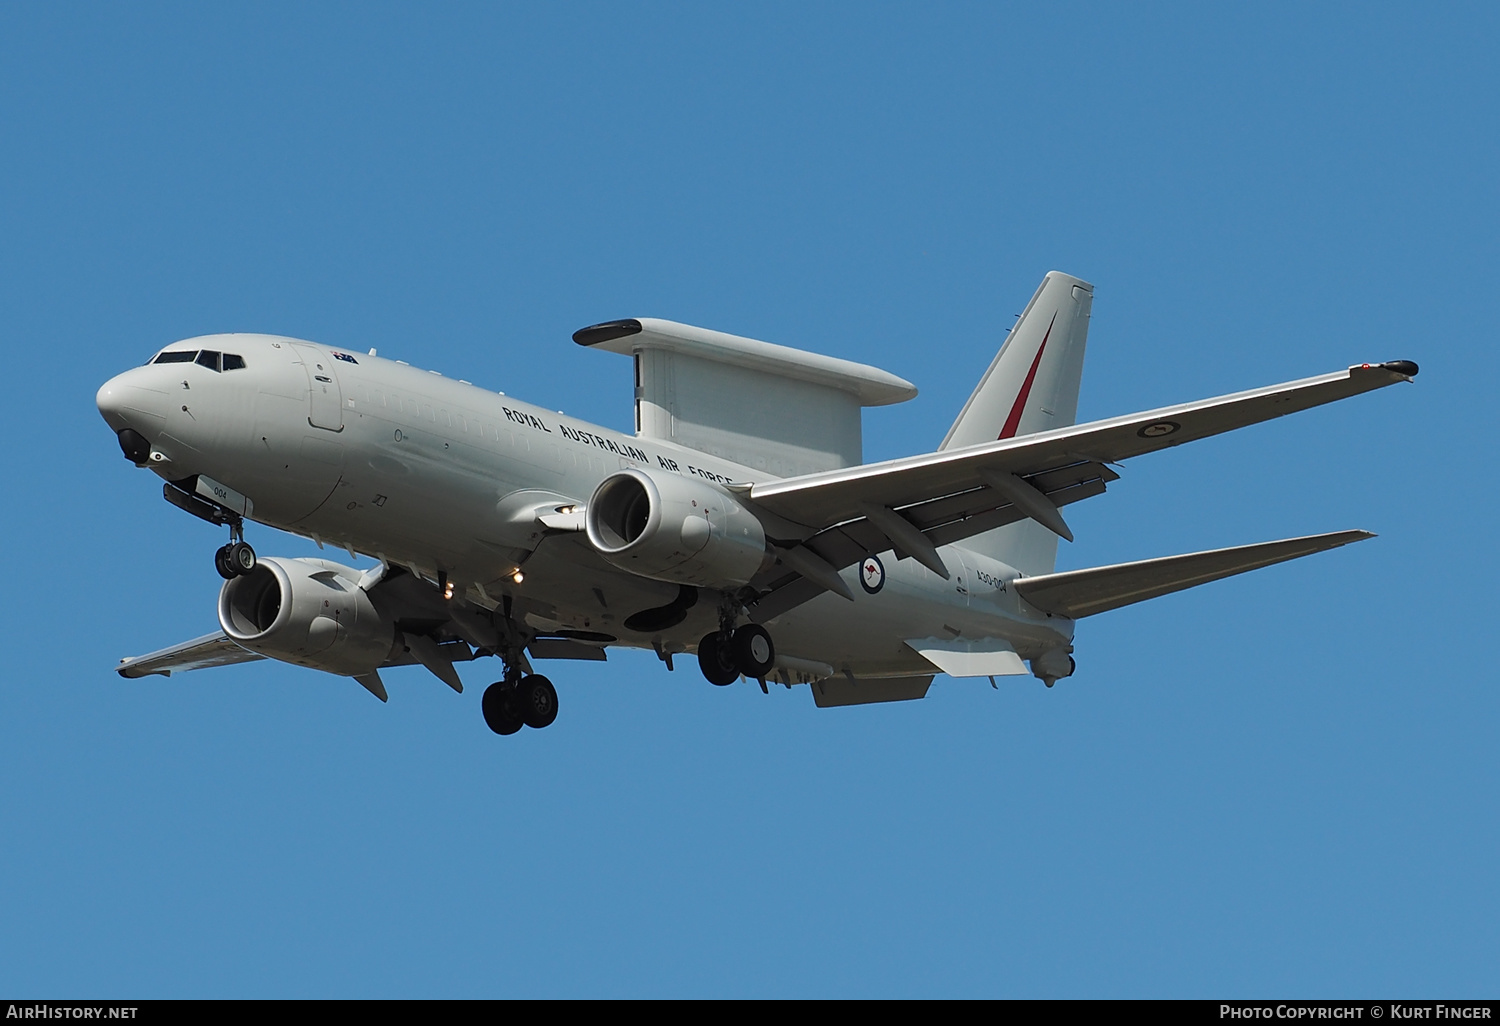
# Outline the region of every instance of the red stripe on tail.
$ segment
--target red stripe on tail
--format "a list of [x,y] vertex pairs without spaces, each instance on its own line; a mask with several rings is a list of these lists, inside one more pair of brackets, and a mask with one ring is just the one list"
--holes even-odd
[[1043,354],[1056,318],[1055,312],[1052,320],[1025,379],[1022,387],[997,440],[1013,437],[1017,430]]

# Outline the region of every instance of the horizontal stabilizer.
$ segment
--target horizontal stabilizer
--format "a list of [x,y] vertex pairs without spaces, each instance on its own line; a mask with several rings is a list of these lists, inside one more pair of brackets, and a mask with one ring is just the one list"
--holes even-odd
[[1019,579],[1011,585],[1022,598],[1042,611],[1075,619],[1100,613],[1234,575],[1373,537],[1369,531],[1352,530],[1173,556]]

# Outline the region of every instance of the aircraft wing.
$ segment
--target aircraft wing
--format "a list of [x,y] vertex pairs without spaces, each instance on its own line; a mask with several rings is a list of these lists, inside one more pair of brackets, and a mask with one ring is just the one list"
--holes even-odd
[[124,678],[137,678],[155,674],[169,676],[173,673],[261,660],[265,657],[242,648],[220,631],[141,656],[122,658],[116,670]]
[[750,613],[762,622],[826,590],[849,594],[835,573],[871,553],[894,548],[899,556],[912,556],[944,577],[948,574],[934,548],[1032,516],[1064,537],[1072,538],[1057,508],[1104,491],[1107,483],[1119,477],[1107,464],[1182,444],[1412,379],[1419,368],[1408,360],[1375,365],[1360,365],[1338,372],[1204,400],[974,446],[757,484],[744,492],[754,504],[787,522],[781,531],[805,527],[803,536],[782,538],[776,529],[768,530],[786,556],[752,584],[767,592]]

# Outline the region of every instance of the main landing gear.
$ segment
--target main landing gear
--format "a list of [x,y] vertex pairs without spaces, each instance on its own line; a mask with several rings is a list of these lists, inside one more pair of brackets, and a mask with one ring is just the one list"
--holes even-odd
[[706,635],[698,645],[698,658],[701,670],[710,683],[720,686],[730,685],[741,675],[754,679],[762,679],[773,668],[775,655],[774,646],[768,632],[757,624],[749,624],[736,628],[725,628]]
[[226,580],[248,574],[254,570],[257,564],[257,557],[252,547],[243,540],[243,522],[237,519],[230,522],[231,541],[217,550],[214,557],[215,570]]
[[496,734],[509,735],[518,732],[523,725],[541,729],[551,724],[557,717],[558,701],[555,689],[547,677],[537,674],[495,682],[488,687],[482,697],[482,711],[486,723]]

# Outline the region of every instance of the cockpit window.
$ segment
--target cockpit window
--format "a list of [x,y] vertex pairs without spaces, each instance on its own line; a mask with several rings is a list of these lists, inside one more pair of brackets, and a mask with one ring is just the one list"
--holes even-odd
[[159,354],[150,362],[154,364],[196,363],[216,372],[243,369],[247,366],[242,356],[235,354],[222,354],[216,351],[204,350],[202,351],[167,351]]

